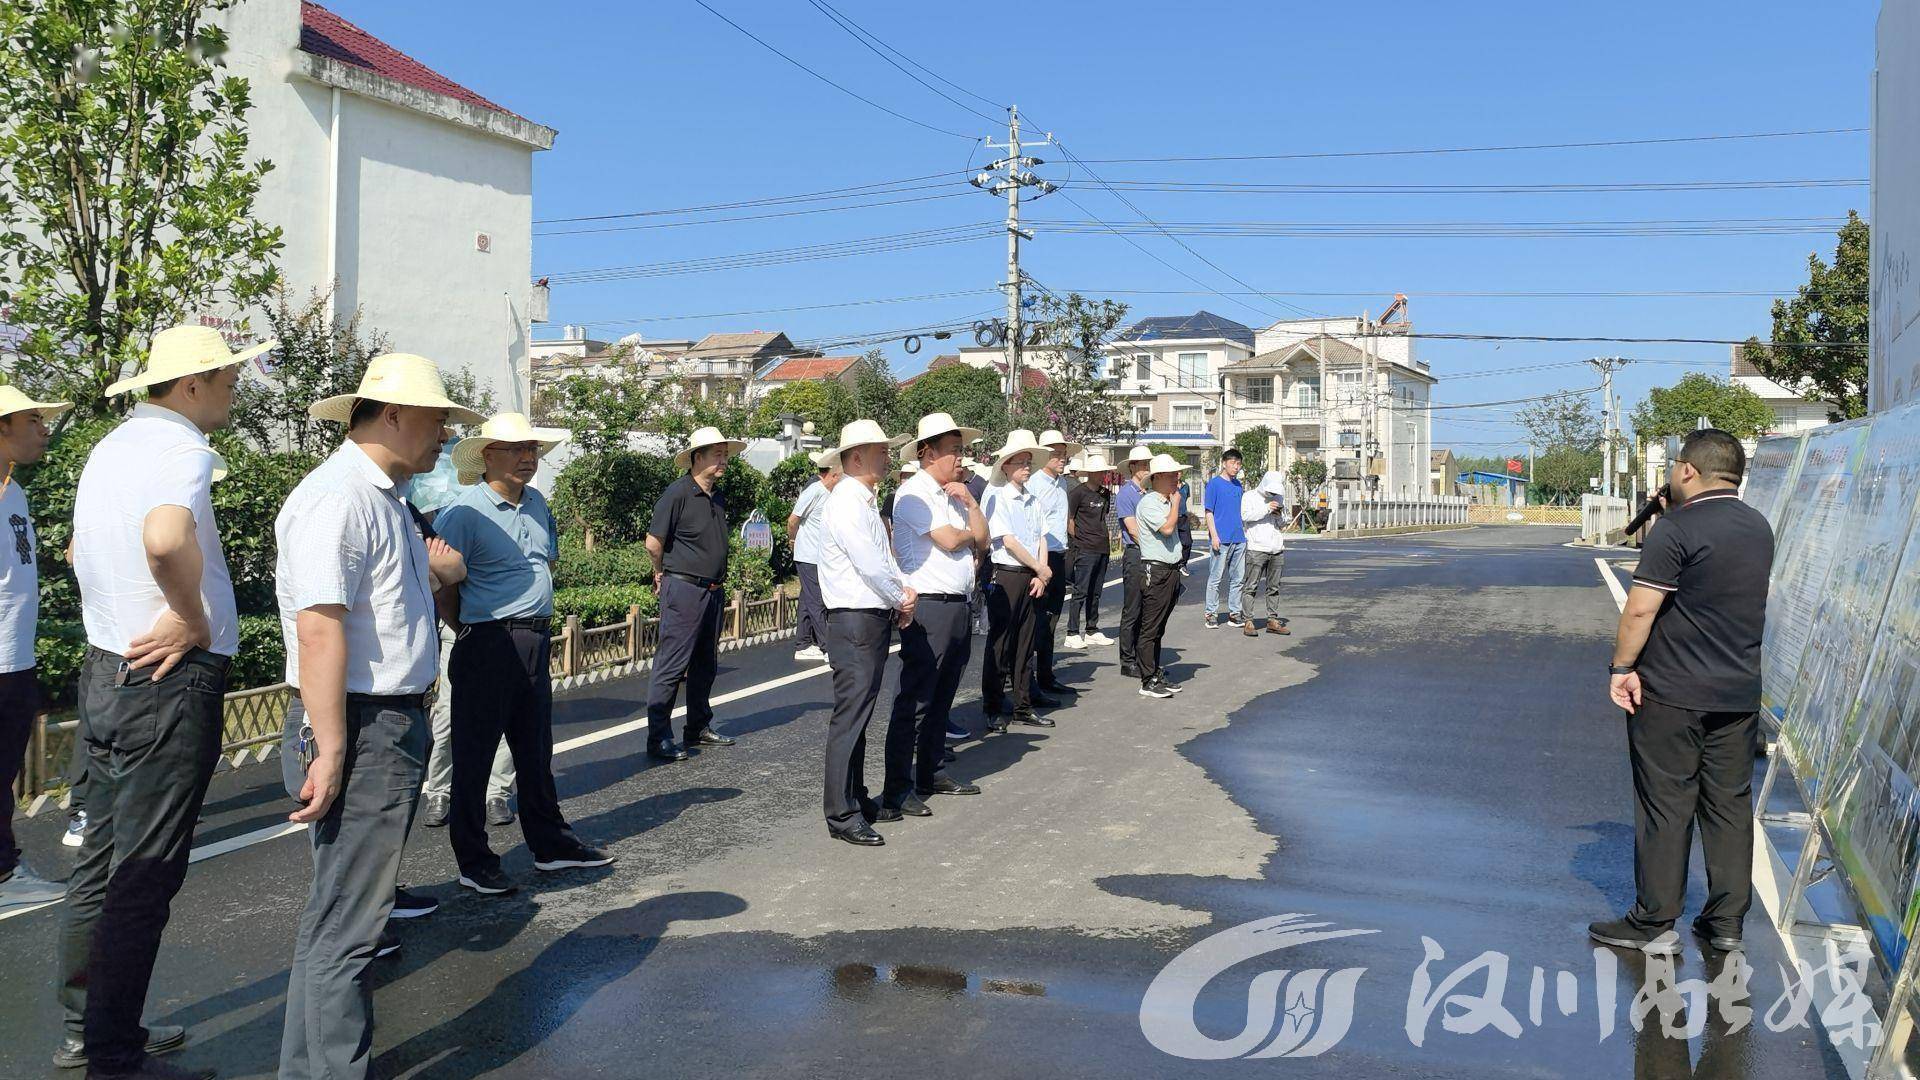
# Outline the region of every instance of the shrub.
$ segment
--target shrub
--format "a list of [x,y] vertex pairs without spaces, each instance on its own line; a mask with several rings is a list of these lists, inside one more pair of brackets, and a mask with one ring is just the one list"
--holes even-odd
[[555,568],[555,586],[557,590],[605,585],[638,585],[651,583],[652,563],[643,544],[599,545],[589,552],[577,535],[563,535],[559,560]]
[[631,605],[640,604],[642,618],[652,618],[658,614],[658,599],[650,587],[634,584],[578,586],[556,590],[554,598],[554,615],[557,621],[576,615],[585,628],[615,624],[626,619]]
[[551,509],[562,534],[579,534],[584,544],[628,544],[641,540],[659,497],[677,476],[671,457],[620,450],[578,457],[563,469],[554,486]]
[[790,503],[797,499],[799,495],[818,475],[817,468],[806,453],[797,453],[781,461],[767,475],[769,488],[772,493]]
[[745,549],[737,534],[730,539],[729,559],[725,587],[729,595],[744,589],[750,599],[763,597],[771,593],[774,583],[774,579],[769,552]]
[[228,680],[229,690],[234,691],[276,684],[284,681],[286,657],[281,623],[277,612],[273,614],[242,614],[239,621],[239,653],[234,657]]

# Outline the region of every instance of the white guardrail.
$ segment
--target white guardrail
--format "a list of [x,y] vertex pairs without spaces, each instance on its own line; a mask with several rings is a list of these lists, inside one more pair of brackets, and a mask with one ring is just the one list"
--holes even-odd
[[1582,496],[1581,507],[1581,539],[1592,542],[1600,542],[1611,532],[1624,529],[1631,515],[1629,504],[1626,498],[1587,494]]
[[1459,525],[1468,524],[1470,500],[1463,496],[1428,496],[1412,499],[1385,499],[1350,496],[1342,497],[1337,490],[1329,492],[1329,531],[1339,532],[1370,529],[1407,528]]

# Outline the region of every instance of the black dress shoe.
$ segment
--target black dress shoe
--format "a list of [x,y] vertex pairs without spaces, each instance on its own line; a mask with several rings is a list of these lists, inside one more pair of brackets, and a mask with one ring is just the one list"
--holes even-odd
[[1011,719],[1013,723],[1043,728],[1052,728],[1056,726],[1055,720],[1037,715],[1029,709],[1017,710]]
[[976,785],[958,781],[946,776],[939,776],[931,786],[918,790],[921,796],[941,795],[972,795],[979,794],[981,789]]
[[1077,694],[1079,692],[1076,688],[1055,680],[1039,684],[1042,690],[1052,693]]
[[688,747],[721,747],[732,746],[736,744],[735,739],[717,733],[709,729],[704,729],[696,734],[687,736],[685,742]]
[[996,713],[989,713],[986,724],[986,730],[991,733],[1004,733],[1008,731],[1008,719],[1004,714]]
[[[173,1025],[151,1025],[146,1028],[147,1037],[143,1050],[150,1055],[167,1053],[180,1049],[186,1041],[186,1031],[184,1027]],[[53,1056],[53,1065],[63,1069],[75,1069],[85,1067],[88,1062],[83,1040],[73,1037],[66,1037]]]
[[856,846],[875,847],[884,846],[885,842],[884,838],[865,823],[861,822],[848,829],[837,829],[829,825],[828,830],[831,837]]
[[1652,928],[1643,926],[1628,918],[1624,917],[1610,921],[1589,924],[1589,936],[1594,940],[1612,946],[1658,955],[1677,955],[1680,950],[1678,938],[1671,928]]
[[1743,952],[1744,944],[1736,925],[1735,933],[1727,933],[1718,931],[1705,920],[1696,918],[1692,924],[1692,930],[1698,936],[1706,940],[1713,949],[1722,952]]
[[923,817],[930,817],[934,813],[920,798],[910,793],[903,797],[897,809],[898,813],[908,816]]
[[1137,664],[1122,664],[1120,670],[1123,676],[1128,678],[1137,679],[1141,677],[1141,673]]
[[1049,696],[1043,693],[1035,692],[1029,692],[1029,707],[1052,708],[1059,707],[1062,703],[1060,699]]
[[898,808],[883,806],[877,810],[873,819],[874,823],[893,822],[901,820],[904,816],[902,810]]
[[675,762],[687,760],[688,753],[682,748],[670,741],[655,743],[649,743],[647,747],[647,755],[656,760],[664,762]]

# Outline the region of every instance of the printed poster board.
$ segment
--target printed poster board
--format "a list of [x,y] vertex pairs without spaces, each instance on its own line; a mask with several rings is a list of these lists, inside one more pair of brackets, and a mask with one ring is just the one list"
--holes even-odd
[[1806,446],[1806,438],[1802,435],[1768,437],[1760,440],[1750,460],[1742,494],[1743,500],[1761,512],[1777,530],[1784,496],[1794,483]]
[[1763,716],[1777,725],[1790,697],[1831,563],[1852,482],[1852,473],[1871,423],[1867,419],[1817,429],[1807,435],[1801,467],[1787,493],[1775,526],[1775,551],[1768,598],[1762,661]]

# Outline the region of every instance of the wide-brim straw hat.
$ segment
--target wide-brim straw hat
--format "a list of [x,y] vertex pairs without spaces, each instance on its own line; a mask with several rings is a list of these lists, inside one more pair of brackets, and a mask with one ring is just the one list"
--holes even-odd
[[481,427],[478,434],[462,438],[455,446],[450,456],[458,472],[458,482],[464,485],[477,483],[485,473],[484,450],[495,443],[514,443],[537,442],[539,456],[543,457],[571,437],[566,429],[534,427],[525,415],[517,412],[507,412],[490,417]]
[[922,416],[918,422],[916,432],[907,442],[915,444],[955,431],[960,434],[964,446],[984,437],[984,432],[980,429],[959,425],[948,412],[938,412]]
[[43,413],[43,419],[50,419],[71,408],[71,402],[43,402],[33,400],[15,386],[8,384],[0,386],[0,418],[23,412],[37,410]]
[[251,346],[237,353],[231,351],[220,333],[212,327],[185,325],[168,328],[154,335],[149,346],[146,366],[135,374],[111,383],[104,392],[109,397],[191,375],[202,374],[242,363],[276,348],[279,342],[271,340]]
[[808,460],[816,467],[816,470],[824,470],[833,467],[834,462],[826,460],[826,451],[814,451],[807,453]]
[[883,445],[891,449],[902,445],[911,440],[911,436],[889,436],[877,422],[869,419],[859,419],[842,426],[838,445],[821,452],[821,466],[840,465],[843,452],[859,446],[872,445]]
[[1056,429],[1049,429],[1042,432],[1038,439],[1039,443],[1050,448],[1064,447],[1064,455],[1070,459],[1079,456],[1085,449],[1084,445],[1067,439],[1062,432]]
[[1129,465],[1138,462],[1151,462],[1154,455],[1149,447],[1142,445],[1135,445],[1130,449],[1126,460]]
[[743,440],[729,439],[713,427],[703,427],[693,432],[689,438],[687,447],[675,455],[674,462],[676,469],[688,469],[695,453],[708,447],[725,444],[728,448],[729,456],[737,455],[745,449],[747,443]]
[[309,415],[315,419],[348,424],[356,402],[366,400],[402,406],[449,410],[448,423],[464,425],[484,424],[486,417],[448,398],[440,372],[432,360],[414,354],[391,353],[373,357],[355,392],[323,398],[309,407]]
[[918,461],[906,461],[900,465],[897,471],[897,475],[910,476],[915,475],[921,471],[921,467]]
[[1037,440],[1032,431],[1022,428],[1009,431],[1007,443],[995,452],[991,468],[990,482],[997,485],[1005,484],[1007,480],[1002,467],[1011,458],[1023,452],[1039,453],[1048,449]]
[[993,470],[987,464],[977,461],[969,461],[965,464],[969,472],[983,480],[991,480]]
[[1161,453],[1153,455],[1149,467],[1150,474],[1174,473],[1182,473],[1188,471],[1190,466],[1181,463],[1169,454]]
[[1096,474],[1108,472],[1113,469],[1113,465],[1107,461],[1104,455],[1096,450],[1084,454],[1072,465],[1071,470],[1076,473],[1091,473]]

